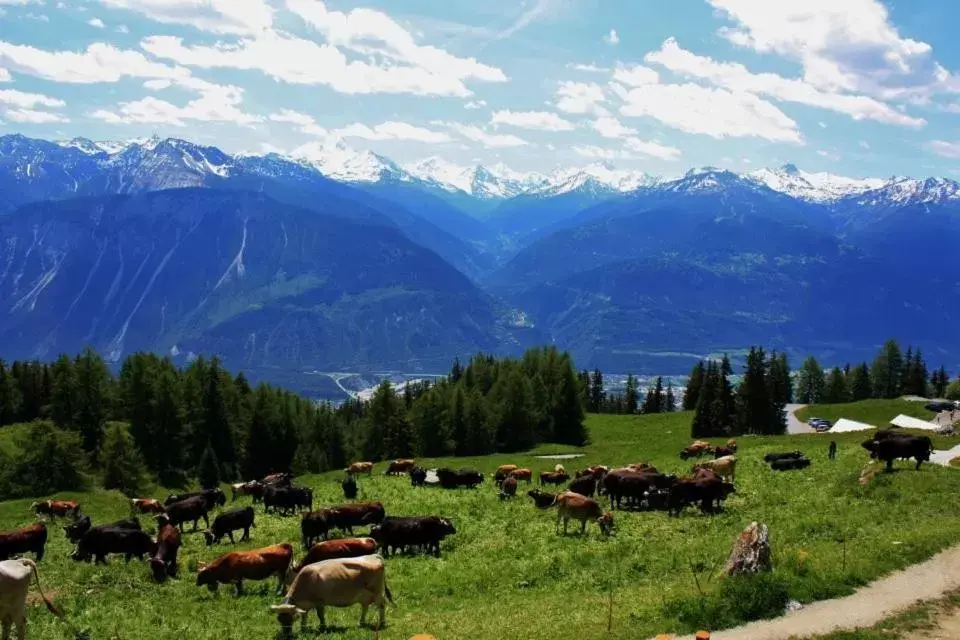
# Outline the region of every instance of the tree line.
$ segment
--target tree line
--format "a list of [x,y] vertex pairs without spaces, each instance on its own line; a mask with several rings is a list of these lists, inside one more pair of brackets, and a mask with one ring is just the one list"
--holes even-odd
[[545,441],[581,445],[587,441],[582,394],[570,356],[551,347],[528,350],[520,360],[478,354],[465,365],[455,361],[449,375],[434,382],[410,383],[399,391],[387,381],[381,383],[367,402],[353,398],[338,405],[316,402],[262,382],[254,388],[242,373],[230,374],[217,358],[197,358],[184,368],[152,353],[135,353],[126,358],[115,376],[96,352],[89,349],[73,358],[63,355],[51,363],[32,361],[0,362],[0,424],[33,423],[8,454],[0,450],[0,499],[21,495],[45,495],[59,490],[80,488],[95,474],[105,486],[133,494],[152,479],[167,487],[183,486],[196,476],[207,486],[223,481],[257,478],[275,471],[316,472],[342,468],[351,460],[378,460],[415,456],[475,455],[527,449]]
[[585,370],[581,371],[578,376],[586,410],[591,413],[618,414],[629,414],[640,413],[644,414],[672,412],[677,410],[677,400],[671,380],[664,386],[663,377],[657,377],[653,385],[648,388],[645,395],[640,388],[639,381],[631,374],[627,376],[624,393],[611,393],[606,391],[603,373],[598,368],[592,372]]

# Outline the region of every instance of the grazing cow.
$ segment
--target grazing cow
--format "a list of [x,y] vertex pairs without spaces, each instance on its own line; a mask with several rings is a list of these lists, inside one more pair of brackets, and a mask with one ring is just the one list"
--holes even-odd
[[408,473],[415,465],[415,460],[411,459],[398,459],[389,463],[389,465],[386,471],[384,471],[384,475],[402,475]]
[[519,468],[516,464],[505,464],[498,467],[494,474],[494,481],[499,485],[511,473]]
[[271,606],[270,610],[276,615],[284,635],[291,635],[296,616],[301,616],[302,630],[306,632],[306,617],[310,610],[316,609],[321,628],[325,627],[325,607],[347,607],[357,604],[361,605],[360,626],[365,625],[368,608],[373,604],[379,608],[378,629],[384,627],[386,601],[394,602],[386,582],[386,574],[383,558],[377,554],[358,557],[333,559],[307,566],[297,576],[280,605]]
[[243,580],[265,580],[274,575],[278,576],[278,592],[282,593],[286,576],[293,556],[293,546],[287,543],[248,551],[234,551],[221,556],[208,565],[200,562],[195,586],[207,586],[211,592],[216,592],[220,584],[234,584],[238,596],[243,594]]
[[149,560],[151,569],[155,580],[160,583],[164,582],[168,577],[176,577],[178,567],[177,562],[178,551],[181,545],[181,534],[178,528],[170,523],[169,517],[164,514],[156,515],[158,528],[157,535],[157,546],[155,554]]
[[135,529],[105,526],[91,528],[80,540],[76,549],[71,557],[78,561],[89,561],[91,557],[95,557],[95,563],[107,564],[106,558],[108,554],[124,554],[127,563],[134,556],[141,560],[144,555],[152,556],[156,554],[157,546],[155,541],[143,531]]
[[539,483],[541,486],[545,484],[552,484],[557,485],[565,483],[569,479],[569,475],[561,467],[560,471],[549,472],[545,471],[539,474]]
[[283,486],[288,485],[292,482],[292,475],[287,472],[282,472],[280,473],[275,473],[269,474],[262,479],[261,483],[265,485]]
[[61,501],[48,500],[40,502],[33,502],[30,507],[36,515],[47,515],[53,517],[65,517],[78,518],[80,511],[80,505],[75,501]]
[[528,468],[520,468],[512,470],[509,475],[513,477],[518,481],[524,481],[528,483],[528,484],[532,482],[532,470]]
[[499,497],[501,500],[509,498],[515,497],[518,484],[516,478],[512,476],[509,476],[501,483]]
[[12,627],[16,627],[18,639],[27,640],[26,630],[27,614],[26,601],[30,583],[31,573],[34,578],[42,599],[48,610],[58,617],[63,617],[43,592],[40,585],[37,567],[34,561],[24,558],[13,560],[5,560],[0,563],[0,622],[3,640],[10,640]]
[[354,462],[347,468],[343,470],[349,474],[365,474],[369,476],[372,474],[374,463],[370,462]]
[[726,444],[726,447],[732,449],[730,450],[736,451],[738,447],[737,441],[736,440],[731,438],[730,440],[729,438]]
[[172,504],[196,497],[202,497],[207,504],[208,510],[212,510],[217,506],[222,506],[226,504],[226,497],[223,491],[219,489],[209,489],[200,491],[169,495],[164,502],[164,506],[169,506]]
[[373,503],[349,503],[323,509],[304,514],[301,521],[301,531],[304,548],[309,548],[312,543],[321,537],[326,539],[329,531],[333,529],[347,530],[349,534],[353,536],[353,527],[372,525],[382,522],[385,516],[384,506],[378,502]]
[[714,458],[717,459],[728,456],[731,456],[735,454],[737,448],[733,448],[725,446],[717,446],[714,450]]
[[180,527],[182,532],[185,522],[192,521],[194,526],[194,531],[198,530],[198,522],[201,518],[204,520],[206,528],[209,528],[209,520],[208,513],[211,508],[205,496],[201,495],[196,495],[186,499],[168,504],[166,510],[172,524]]
[[563,523],[564,536],[567,534],[568,523],[571,518],[581,522],[581,534],[585,533],[585,528],[588,520],[596,521],[603,534],[610,535],[613,528],[613,519],[611,514],[604,512],[598,503],[591,498],[572,492],[561,492],[556,498],[557,514],[556,527],[558,534],[561,519]]
[[146,514],[150,513],[155,514],[160,514],[165,512],[165,508],[157,499],[136,498],[138,499],[131,499],[131,513],[138,514]]
[[415,466],[408,472],[411,480],[411,485],[415,487],[424,486],[426,481],[427,473],[425,469],[419,466]]
[[666,489],[658,489],[654,488],[646,492],[644,496],[644,505],[647,510],[664,510],[668,508],[670,491]]
[[548,508],[554,505],[558,494],[543,492],[538,489],[534,489],[527,492],[527,495],[533,499],[535,507],[542,509]]
[[770,463],[776,460],[795,459],[803,458],[804,454],[799,451],[792,451],[794,452],[774,453],[769,453],[764,456],[764,462]]
[[41,561],[44,555],[48,533],[45,523],[40,522],[10,531],[0,532],[0,560],[6,560],[14,555],[30,552],[34,553],[37,561]]
[[324,541],[313,545],[299,565],[292,567],[287,577],[287,583],[291,582],[297,573],[307,566],[327,560],[350,557],[357,557],[376,553],[379,544],[373,538],[365,537],[363,538],[348,538]]
[[255,496],[255,494],[262,491],[263,483],[256,480],[247,482],[231,484],[232,501],[236,501],[238,497],[246,495]]
[[837,444],[835,441],[831,441],[828,450],[828,459],[833,461],[836,457],[837,449]]
[[679,479],[671,488],[668,500],[669,515],[679,517],[681,511],[688,505],[699,503],[702,513],[710,513],[731,493],[736,491],[732,484],[726,483],[714,475],[710,477],[705,476]]
[[483,482],[484,478],[480,472],[470,469],[462,468],[458,470],[454,470],[449,468],[439,468],[436,472],[441,487],[448,489],[452,489],[461,487],[474,488]]
[[301,508],[312,509],[313,501],[313,493],[311,488],[293,486],[276,488],[268,486],[264,494],[264,505],[267,512],[278,510],[281,515],[285,515],[289,512],[295,512]]
[[900,429],[894,426],[892,426],[886,429],[878,429],[872,437],[872,440],[879,441],[884,439],[908,435]]
[[92,526],[88,515],[64,527],[67,539],[74,544],[79,543],[80,539],[91,529],[116,528],[120,528],[140,530],[141,524],[137,518],[124,519],[111,523],[94,526]]
[[254,510],[252,506],[229,510],[216,516],[211,528],[203,532],[208,546],[219,543],[223,536],[228,536],[232,544],[236,543],[233,535],[233,531],[244,530],[240,541],[249,540],[249,529],[254,526]]
[[886,471],[890,473],[893,469],[893,462],[898,459],[906,459],[913,458],[917,461],[915,469],[918,471],[923,461],[929,461],[933,447],[931,439],[927,436],[896,435],[877,440],[870,440],[863,442],[861,446],[869,451],[872,458],[886,462]]
[[713,446],[706,442],[698,440],[682,450],[679,455],[681,459],[686,460],[692,457],[696,457],[698,458],[710,454],[713,450]]
[[404,517],[387,517],[379,524],[371,527],[371,536],[378,544],[380,548],[388,557],[392,549],[396,551],[403,551],[410,547],[421,547],[439,557],[440,553],[440,542],[448,535],[456,534],[456,530],[453,524],[449,519],[436,516],[408,516]]
[[609,472],[604,478],[602,485],[605,492],[610,498],[611,509],[619,509],[624,502],[638,506],[642,504],[645,494],[653,489],[668,489],[677,481],[675,476],[657,473],[652,468],[644,471],[636,471],[629,469],[616,469]]
[[341,482],[341,488],[345,499],[350,500],[356,499],[358,492],[358,486],[355,477],[352,475],[347,475]]
[[802,469],[810,466],[811,462],[809,459],[803,458],[792,458],[790,459],[776,460],[770,463],[771,465],[771,469],[776,471],[795,470]]
[[645,462],[639,463],[632,463],[627,465],[626,469],[634,471],[652,473],[659,473],[657,469],[652,465]]
[[573,480],[568,487],[568,491],[589,497],[593,497],[596,491],[597,486],[597,482],[592,475],[588,475]]
[[713,471],[724,480],[729,479],[731,482],[735,480],[735,472],[737,459],[735,455],[729,455],[721,458],[699,463],[694,466],[694,472],[698,469],[709,469]]

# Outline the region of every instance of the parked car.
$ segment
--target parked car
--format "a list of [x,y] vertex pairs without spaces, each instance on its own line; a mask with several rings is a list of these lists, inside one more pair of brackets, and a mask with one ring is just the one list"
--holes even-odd
[[832,422],[828,420],[820,418],[813,418],[808,421],[808,425],[818,432],[822,432],[827,431],[833,426]]
[[934,402],[926,404],[925,407],[928,410],[933,412],[938,413],[942,411],[952,411],[958,408],[958,402],[949,402],[945,401],[943,402]]

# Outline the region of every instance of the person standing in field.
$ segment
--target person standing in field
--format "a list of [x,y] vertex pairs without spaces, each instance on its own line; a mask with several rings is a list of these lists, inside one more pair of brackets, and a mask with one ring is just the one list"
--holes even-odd
[[836,456],[837,446],[836,441],[831,441],[829,447],[828,453],[828,457],[830,460],[834,460]]

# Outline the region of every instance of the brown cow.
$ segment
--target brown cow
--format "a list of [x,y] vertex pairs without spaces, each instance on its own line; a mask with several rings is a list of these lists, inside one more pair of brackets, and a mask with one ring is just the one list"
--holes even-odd
[[505,464],[498,467],[493,476],[494,477],[494,481],[498,484],[502,483],[505,478],[520,467],[514,464]]
[[287,575],[287,583],[291,582],[296,575],[305,567],[314,563],[337,558],[357,557],[376,553],[378,546],[374,539],[367,537],[361,538],[347,538],[324,541],[313,545],[299,564],[291,568]]
[[0,560],[8,560],[11,556],[31,552],[35,553],[37,562],[42,560],[48,535],[46,526],[43,521],[10,531],[0,532]]
[[149,560],[150,565],[155,581],[162,583],[169,577],[176,577],[178,567],[177,562],[178,551],[181,545],[181,534],[178,528],[172,525],[168,517],[164,513],[156,516],[158,525],[156,553]]
[[283,593],[285,579],[293,556],[293,546],[287,543],[248,551],[237,551],[228,553],[218,558],[208,565],[199,563],[196,586],[207,586],[211,592],[216,592],[219,584],[235,584],[237,595],[243,595],[242,580],[265,580],[274,575],[278,576],[278,592]]
[[680,458],[684,460],[694,457],[698,458],[713,453],[713,446],[706,442],[698,440],[679,452]]
[[232,492],[232,500],[235,501],[238,497],[246,495],[256,496],[259,491],[262,496],[263,483],[259,481],[254,480],[249,482],[239,483],[235,483],[230,485]]
[[569,479],[569,475],[564,471],[556,471],[552,472],[541,472],[539,475],[539,481],[540,485],[547,484],[563,484]]
[[157,499],[137,498],[135,499],[131,499],[131,512],[135,514],[145,514],[150,513],[157,514],[161,514],[165,513],[165,508]]
[[354,462],[347,468],[343,470],[349,474],[361,474],[372,475],[374,463],[370,462]]
[[512,475],[506,478],[501,485],[501,490],[499,496],[501,500],[516,496],[517,487],[518,483],[515,477]]
[[613,519],[609,512],[604,512],[597,502],[591,498],[572,492],[562,492],[556,498],[555,504],[558,510],[556,524],[557,533],[559,533],[560,520],[563,521],[564,534],[567,534],[568,520],[573,519],[581,521],[581,534],[585,533],[585,528],[588,520],[594,520],[605,535],[610,535],[613,525]]
[[650,464],[645,462],[635,463],[628,464],[626,468],[634,471],[650,473],[658,473],[658,471],[655,467]]
[[575,472],[575,478],[590,476],[599,481],[609,472],[609,468],[602,465],[596,465]]
[[513,470],[509,475],[514,478],[518,481],[524,481],[528,483],[532,483],[532,470],[528,468],[519,468]]
[[45,501],[32,503],[30,507],[37,515],[48,515],[52,517],[68,517],[76,518],[80,510],[79,504],[75,501],[61,501],[47,500]]
[[389,463],[388,469],[384,473],[384,475],[402,475],[408,473],[415,465],[415,459],[397,459]]
[[316,539],[322,538],[326,539],[329,531],[333,529],[347,530],[353,536],[353,527],[372,525],[382,522],[385,516],[385,510],[382,504],[378,502],[372,503],[347,503],[322,509],[304,514],[301,520],[301,536],[304,547],[309,548]]
[[735,471],[737,459],[735,455],[730,455],[708,461],[699,463],[694,466],[694,472],[698,469],[709,469],[713,471],[724,480],[735,481]]

